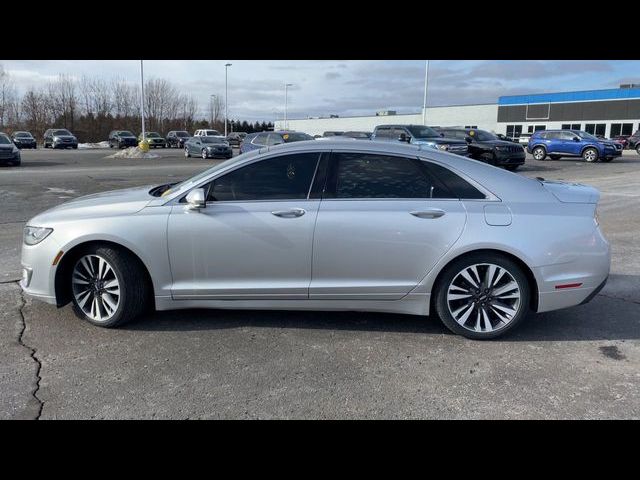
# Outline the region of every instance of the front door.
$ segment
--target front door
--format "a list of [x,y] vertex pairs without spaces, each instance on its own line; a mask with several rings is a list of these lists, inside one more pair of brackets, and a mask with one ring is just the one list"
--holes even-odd
[[392,300],[401,298],[413,289],[461,235],[466,221],[466,212],[461,201],[449,194],[445,187],[429,174],[419,160],[404,157],[366,153],[337,152],[333,155],[324,196],[319,211],[314,238],[312,278],[310,289],[310,299]]
[[204,186],[207,200],[206,207],[197,211],[188,210],[182,203],[173,207],[168,224],[169,256],[173,280],[172,294],[175,299],[307,299],[311,272],[311,257],[314,228],[320,200],[308,200],[311,183],[319,160],[319,153],[281,155],[261,160],[222,175]]

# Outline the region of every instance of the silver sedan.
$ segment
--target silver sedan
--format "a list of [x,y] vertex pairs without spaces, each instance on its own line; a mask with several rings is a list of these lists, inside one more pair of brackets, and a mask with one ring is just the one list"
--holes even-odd
[[385,143],[335,140],[302,142],[264,148],[241,155],[180,183],[107,192],[78,198],[33,217],[25,228],[22,254],[23,276],[21,286],[27,294],[60,307],[70,302],[78,316],[98,326],[115,327],[154,307],[158,310],[190,308],[325,310],[392,312],[426,316],[434,312],[451,331],[475,339],[493,338],[514,328],[531,312],[544,312],[589,302],[604,285],[610,269],[610,248],[599,227],[596,213],[599,191],[584,185],[531,179],[467,158],[417,146]]

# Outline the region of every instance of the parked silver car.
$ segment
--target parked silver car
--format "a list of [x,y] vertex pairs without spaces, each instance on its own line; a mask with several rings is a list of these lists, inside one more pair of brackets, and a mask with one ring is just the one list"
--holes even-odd
[[78,316],[96,325],[112,328],[141,314],[151,302],[159,310],[190,308],[329,310],[392,312],[419,315],[435,312],[452,331],[475,339],[493,338],[514,328],[530,311],[544,312],[588,302],[605,285],[610,265],[610,248],[598,225],[596,213],[599,191],[584,185],[531,179],[473,160],[429,148],[398,143],[332,140],[299,142],[255,150],[222,163],[181,183],[108,192],[82,197],[53,208],[31,219],[24,231],[22,289],[31,296],[59,306],[72,302]]

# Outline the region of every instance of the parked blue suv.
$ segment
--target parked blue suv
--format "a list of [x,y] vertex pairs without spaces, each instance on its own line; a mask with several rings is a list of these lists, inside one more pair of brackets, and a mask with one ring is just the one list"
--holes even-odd
[[607,162],[622,155],[622,146],[612,141],[598,138],[586,132],[577,130],[542,130],[534,133],[528,142],[527,150],[537,160],[545,160],[547,156],[554,160],[564,157],[581,157],[586,161],[591,163],[599,161]]

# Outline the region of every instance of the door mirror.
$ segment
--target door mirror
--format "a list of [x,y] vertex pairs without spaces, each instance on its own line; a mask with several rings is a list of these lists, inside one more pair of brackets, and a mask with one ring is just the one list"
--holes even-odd
[[206,208],[205,193],[203,188],[197,188],[192,190],[187,194],[186,199],[188,206],[189,210],[197,210],[201,208]]
[[573,141],[577,142],[581,141],[580,137],[576,136],[574,138],[573,136]]
[[409,141],[407,135],[405,133],[401,133],[398,138],[399,141],[402,142],[407,142]]

